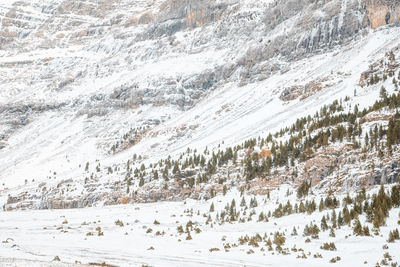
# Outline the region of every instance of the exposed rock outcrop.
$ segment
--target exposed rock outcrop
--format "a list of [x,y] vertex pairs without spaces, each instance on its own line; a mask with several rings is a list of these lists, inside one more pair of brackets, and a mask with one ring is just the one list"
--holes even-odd
[[376,28],[385,25],[400,22],[400,2],[396,0],[366,0],[366,4],[367,14],[372,28]]

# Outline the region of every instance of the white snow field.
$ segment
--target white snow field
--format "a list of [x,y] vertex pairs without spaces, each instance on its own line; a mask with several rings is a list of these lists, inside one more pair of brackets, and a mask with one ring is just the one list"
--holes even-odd
[[[203,266],[374,266],[376,262],[381,262],[385,253],[389,253],[393,263],[400,260],[400,242],[386,243],[389,231],[400,227],[397,223],[400,218],[400,208],[392,209],[385,226],[380,228],[380,235],[362,236],[354,236],[352,227],[344,226],[335,230],[336,237],[329,236],[329,230],[319,234],[319,239],[311,239],[311,243],[306,243],[303,234],[304,226],[313,222],[319,226],[322,216],[332,212],[332,210],[318,211],[310,215],[303,213],[276,218],[271,217],[269,222],[257,222],[258,214],[262,211],[266,214],[278,207],[277,203],[296,202],[296,197],[291,185],[284,185],[270,193],[270,200],[265,196],[257,196],[258,207],[246,210],[249,214],[253,209],[255,213],[252,220],[242,223],[206,224],[207,217],[202,214],[211,214],[212,218],[234,199],[239,210],[243,212],[244,208],[239,206],[241,199],[240,193],[234,190],[207,201],[163,202],[159,203],[112,206],[66,210],[32,210],[12,212],[0,212],[0,266],[84,266],[90,264],[107,264],[114,266]],[[272,241],[275,231],[283,232],[287,238],[283,247],[288,249],[288,255],[269,250],[265,242],[260,242],[258,247],[243,245],[234,246],[242,236],[267,235]],[[177,226],[185,226],[190,220],[201,233],[191,232],[192,240],[186,240],[187,233],[178,234]],[[321,245],[326,242],[334,242],[338,250],[334,251],[321,250]],[[315,199],[318,205],[320,194],[306,198],[310,200]],[[341,259],[334,264],[329,261],[338,255]],[[215,212],[208,213],[212,202],[215,206]],[[292,237],[293,226],[297,229],[298,235]],[[247,205],[253,196],[246,196]],[[360,220],[364,225],[365,217],[360,215]],[[231,248],[224,250],[225,244],[230,244]],[[115,224],[117,220],[122,222],[123,226]],[[53,261],[57,255],[61,261]],[[220,250],[210,252],[213,247]],[[346,195],[338,195],[339,200]],[[342,207],[336,209],[337,215]],[[98,236],[99,231],[105,234]],[[320,253],[322,257],[315,258]],[[369,192],[376,192],[377,188]]]

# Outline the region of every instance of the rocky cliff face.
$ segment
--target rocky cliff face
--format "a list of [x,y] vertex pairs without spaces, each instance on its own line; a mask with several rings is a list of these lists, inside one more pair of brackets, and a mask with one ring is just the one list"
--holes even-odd
[[398,22],[400,19],[400,2],[395,0],[366,0],[366,6],[367,12],[371,27],[376,28],[381,26]]
[[[181,64],[192,60],[186,56],[197,54],[211,62],[218,58],[212,65],[206,64],[190,72],[169,73],[163,69],[143,80],[143,75],[129,77],[108,85],[107,90],[98,86],[91,93],[110,95],[104,91],[124,90],[135,99],[132,104],[172,104],[181,109],[190,108],[206,91],[229,81],[239,82],[243,84],[267,78],[273,73],[287,70],[290,62],[312,54],[330,50],[355,38],[360,32],[369,27],[374,28],[399,21],[399,2],[392,0],[379,1],[375,0],[357,1],[353,0],[249,1],[174,0],[145,2],[135,1],[75,1],[71,0],[45,1],[10,1],[0,9],[1,22],[0,39],[2,55],[1,67],[3,87],[13,88],[13,100],[22,93],[46,89],[46,100],[49,93],[58,93],[87,86],[88,81],[120,75],[124,72],[137,73],[146,66],[152,69],[160,66],[162,59],[182,58],[182,62],[171,62],[166,64]],[[8,91],[1,96],[8,101]],[[273,59],[281,56],[279,62]],[[212,56],[209,51],[215,51]]]

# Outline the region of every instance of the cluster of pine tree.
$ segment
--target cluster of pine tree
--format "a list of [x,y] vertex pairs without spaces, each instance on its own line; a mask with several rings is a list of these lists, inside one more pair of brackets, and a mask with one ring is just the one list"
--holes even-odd
[[[400,107],[400,93],[395,94],[388,96],[385,89],[381,90],[381,98],[374,103],[369,109],[359,110],[357,104],[352,111],[345,113],[342,102],[336,100],[330,105],[322,107],[313,117],[309,116],[298,119],[293,125],[282,130],[273,136],[269,135],[265,140],[261,138],[261,142],[265,141],[271,145],[271,156],[266,158],[261,158],[258,152],[254,152],[247,155],[244,160],[245,165],[244,170],[247,180],[251,180],[257,177],[266,177],[270,175],[272,167],[295,166],[296,161],[301,162],[310,158],[316,150],[322,146],[326,146],[333,143],[346,141],[352,144],[354,149],[361,147],[363,132],[361,125],[365,122],[364,117],[369,113],[381,110],[384,108],[396,109]],[[387,129],[382,126],[376,127],[365,133],[364,142],[364,152],[370,152],[377,151],[382,155],[385,148],[382,142],[386,136],[386,148],[390,154],[393,146],[400,143],[400,114],[396,112],[393,118],[389,120],[389,125]],[[279,142],[275,141],[276,138],[284,136],[286,133],[288,136],[288,140],[284,142]],[[263,143],[260,144],[261,148]]]
[[397,229],[394,230],[389,232],[389,236],[387,241],[390,243],[394,242],[396,240],[400,240],[399,230]]
[[[223,184],[229,179],[229,171],[226,177],[213,180],[214,175],[222,169],[226,170],[230,166],[237,166],[241,163],[244,176],[248,182],[256,178],[268,178],[276,168],[285,167],[293,167],[292,178],[297,178],[296,164],[311,158],[320,147],[345,141],[352,145],[354,149],[362,147],[363,153],[376,152],[382,157],[386,151],[389,155],[394,150],[393,146],[400,144],[400,115],[397,111],[390,120],[387,127],[382,126],[376,126],[364,132],[362,126],[366,121],[365,116],[373,112],[388,108],[394,110],[400,108],[400,93],[388,95],[386,89],[382,87],[379,99],[368,109],[359,110],[357,105],[346,112],[342,100],[335,100],[329,105],[324,106],[312,116],[303,117],[296,120],[294,124],[264,138],[259,137],[247,140],[240,145],[210,152],[207,148],[202,152],[189,149],[175,160],[170,157],[161,160],[155,164],[147,166],[143,164],[134,170],[130,166],[130,161],[127,162],[126,172],[127,192],[136,179],[140,187],[148,182],[162,178],[166,182],[173,178],[182,187],[192,188],[196,185],[205,184],[211,181]],[[304,181],[297,192],[299,198],[307,195],[310,185]],[[134,162],[138,157],[134,155]]]

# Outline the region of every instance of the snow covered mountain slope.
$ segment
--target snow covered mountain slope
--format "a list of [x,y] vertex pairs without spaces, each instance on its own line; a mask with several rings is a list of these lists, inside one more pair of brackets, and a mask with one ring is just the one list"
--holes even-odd
[[[0,198],[4,204],[8,193],[35,188],[43,182],[72,179],[81,181],[86,177],[82,172],[85,164],[118,167],[137,153],[144,159],[140,164],[153,162],[165,157],[177,155],[189,147],[203,149],[207,146],[214,147],[223,141],[225,146],[237,144],[248,138],[275,131],[293,122],[300,116],[314,113],[323,105],[352,94],[355,88],[359,93],[352,101],[366,106],[373,103],[379,91],[378,85],[362,89],[358,86],[361,73],[369,69],[369,65],[399,44],[399,29],[396,25],[398,8],[397,2],[381,1],[131,1],[8,1],[1,2],[1,36],[0,145]],[[318,85],[292,102],[282,97],[290,88],[307,85],[314,82]],[[102,175],[113,182],[123,179],[123,174]],[[389,19],[382,23],[382,9],[389,15]],[[381,9],[376,15],[370,11]],[[391,25],[380,28],[385,22]]]

